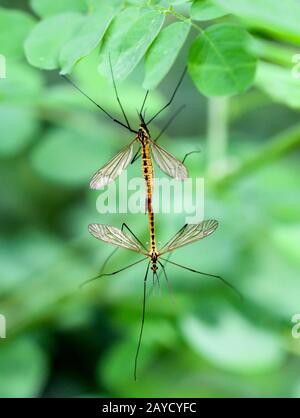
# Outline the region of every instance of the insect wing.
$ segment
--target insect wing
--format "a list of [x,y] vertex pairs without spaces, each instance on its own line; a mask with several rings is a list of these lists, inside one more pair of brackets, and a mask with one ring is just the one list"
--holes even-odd
[[214,232],[218,226],[218,222],[215,220],[206,220],[198,224],[193,224],[187,225],[180,230],[161,250],[159,254],[163,254],[174,250],[178,248],[202,239],[208,236]]
[[157,144],[151,140],[151,148],[153,156],[156,162],[159,167],[164,173],[177,180],[184,180],[188,178],[188,173],[186,167],[178,160],[172,155],[165,150]]
[[98,190],[111,183],[126,169],[130,162],[132,157],[133,149],[133,142],[130,145],[121,151],[103,167],[98,170],[92,178],[90,184],[90,188]]
[[125,234],[119,229],[112,226],[99,224],[90,224],[88,227],[89,233],[96,238],[103,241],[132,251],[145,253],[137,240],[130,236]]

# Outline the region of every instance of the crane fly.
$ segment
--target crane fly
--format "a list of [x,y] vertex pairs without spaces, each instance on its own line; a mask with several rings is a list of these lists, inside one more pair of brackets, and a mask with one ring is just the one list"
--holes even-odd
[[[101,189],[114,181],[128,166],[130,162],[133,163],[141,155],[143,160],[143,175],[148,187],[151,182],[152,185],[153,173],[153,167],[151,153],[159,167],[165,174],[178,180],[185,180],[188,176],[188,172],[184,165],[171,154],[156,143],[159,138],[169,125],[183,108],[179,108],[165,126],[157,138],[153,140],[150,135],[149,128],[149,124],[155,120],[158,115],[170,106],[182,82],[187,69],[185,68],[168,103],[165,105],[146,122],[143,113],[149,92],[149,90],[146,92],[141,109],[138,113],[140,121],[138,131],[132,128],[119,97],[114,76],[110,56],[109,58],[112,80],[117,100],[124,118],[124,122],[116,119],[90,97],[71,80],[65,76],[61,76],[67,80],[67,81],[111,119],[111,120],[135,134],[135,137],[132,142],[117,154],[106,164],[95,173],[90,182],[90,187],[97,190]],[[133,146],[136,142],[141,146],[133,158]],[[188,154],[183,159],[184,162]]]
[[187,224],[182,227],[162,248],[157,249],[156,245],[147,249],[144,245],[129,228],[128,226],[124,224],[130,233],[130,235],[123,232],[123,227],[120,229],[112,226],[94,223],[89,225],[88,229],[91,235],[100,240],[125,249],[138,253],[145,256],[140,260],[118,270],[110,273],[102,273],[84,283],[85,284],[104,276],[112,276],[124,271],[146,260],[148,260],[144,281],[143,305],[142,310],[142,318],[139,339],[135,358],[134,371],[134,375],[135,381],[137,376],[137,364],[142,338],[145,318],[146,298],[147,281],[150,267],[153,273],[153,280],[158,278],[157,272],[160,267],[165,278],[168,284],[168,278],[165,266],[160,260],[191,272],[219,279],[226,285],[232,289],[242,298],[241,294],[228,282],[220,276],[207,273],[200,271],[181,265],[163,257],[166,254],[170,253],[179,248],[200,240],[212,234],[218,228],[218,222],[215,220],[205,220],[197,224]]
[[[188,155],[198,151],[187,153],[182,162],[177,159],[163,148],[156,143],[160,136],[182,109],[182,106],[170,119],[156,139],[152,140],[149,129],[149,124],[164,110],[171,104],[182,81],[186,72],[186,67],[182,74],[168,103],[146,122],[143,113],[149,92],[149,89],[145,95],[140,111],[138,112],[140,123],[138,130],[132,129],[119,97],[113,72],[110,56],[109,58],[112,80],[117,100],[124,117],[124,123],[116,119],[112,116],[101,106],[88,96],[77,86],[72,81],[65,77],[70,83],[86,97],[90,100],[111,119],[131,132],[135,134],[133,141],[117,154],[106,164],[95,173],[90,182],[90,188],[99,190],[113,182],[129,165],[141,157],[142,161],[142,173],[146,186],[146,210],[148,216],[151,246],[153,250],[156,248],[155,239],[155,227],[154,214],[152,204],[154,170],[152,157],[162,172],[177,180],[182,181],[188,178],[188,172],[183,163]],[[133,148],[135,143],[139,144],[139,149],[133,157]]]

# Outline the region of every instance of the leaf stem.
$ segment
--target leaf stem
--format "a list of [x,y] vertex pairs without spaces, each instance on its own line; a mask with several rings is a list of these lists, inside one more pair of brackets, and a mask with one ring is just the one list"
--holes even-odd
[[215,186],[218,188],[228,188],[236,181],[247,175],[256,171],[262,167],[282,156],[285,155],[300,145],[300,124],[298,124],[284,131],[269,140],[267,144],[263,146],[260,150],[237,166],[231,171],[215,182]]
[[207,139],[208,161],[208,174],[213,178],[218,178],[226,171],[227,167],[228,130],[228,111],[229,99],[225,97],[212,97],[208,99],[208,120]]

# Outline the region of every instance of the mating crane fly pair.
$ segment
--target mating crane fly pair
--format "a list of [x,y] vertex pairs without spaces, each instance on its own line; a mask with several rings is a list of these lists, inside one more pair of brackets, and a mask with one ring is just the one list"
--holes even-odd
[[[185,75],[185,69],[168,103],[146,122],[144,110],[149,91],[147,91],[139,112],[140,124],[138,130],[132,129],[120,100],[117,89],[110,59],[109,59],[113,85],[118,103],[124,118],[124,122],[116,119],[78,87],[73,81],[63,76],[70,83],[112,120],[135,135],[134,140],[114,157],[105,165],[95,173],[90,182],[90,188],[99,190],[113,182],[129,165],[141,157],[142,161],[142,172],[146,187],[146,210],[148,214],[150,239],[150,246],[148,250],[127,225],[123,224],[121,229],[112,226],[99,224],[90,224],[88,228],[91,235],[100,240],[118,247],[133,251],[145,256],[138,261],[111,273],[102,273],[84,283],[85,284],[104,276],[111,276],[122,272],[148,259],[148,263],[144,279],[144,288],[141,326],[135,360],[134,371],[135,380],[137,375],[137,362],[142,338],[145,315],[147,281],[150,267],[153,273],[153,283],[155,278],[159,281],[157,271],[160,267],[168,284],[168,278],[165,266],[160,260],[191,272],[219,279],[225,284],[240,294],[231,284],[219,276],[196,270],[176,263],[162,256],[188,244],[198,241],[212,234],[218,226],[218,222],[214,220],[206,220],[197,224],[183,226],[167,244],[158,250],[156,243],[154,215],[152,206],[153,184],[154,171],[153,167],[152,156],[160,169],[169,176],[182,181],[188,178],[188,173],[186,168],[183,164],[187,156],[195,151],[187,154],[181,162],[157,144],[159,138],[182,108],[177,111],[168,122],[156,139],[152,140],[149,129],[149,124],[163,111],[170,106]],[[133,157],[133,147],[136,142],[141,146]],[[125,227],[130,235],[123,232]]]

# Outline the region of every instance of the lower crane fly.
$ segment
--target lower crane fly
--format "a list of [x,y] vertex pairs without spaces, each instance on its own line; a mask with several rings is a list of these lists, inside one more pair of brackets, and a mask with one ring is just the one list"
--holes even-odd
[[91,235],[98,239],[107,243],[139,253],[146,256],[140,260],[118,270],[110,273],[101,273],[97,276],[85,282],[84,285],[102,277],[115,275],[128,269],[148,259],[148,263],[144,279],[143,305],[142,310],[142,318],[140,331],[134,366],[134,378],[136,381],[137,375],[137,367],[138,359],[142,338],[144,325],[146,304],[146,297],[147,281],[150,267],[153,273],[153,282],[155,278],[159,281],[157,273],[160,266],[167,283],[168,279],[165,266],[160,260],[191,272],[219,279],[226,285],[232,289],[242,298],[241,293],[228,282],[220,276],[207,273],[190,268],[171,261],[167,258],[163,258],[162,256],[188,244],[198,241],[212,234],[218,228],[218,222],[215,220],[205,220],[197,224],[185,224],[159,251],[155,245],[148,250],[144,245],[129,228],[124,224],[130,233],[130,235],[123,232],[123,228],[121,229],[112,226],[94,223],[89,225],[88,229]]

